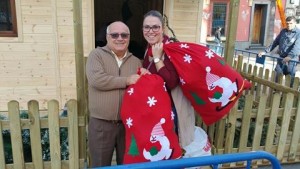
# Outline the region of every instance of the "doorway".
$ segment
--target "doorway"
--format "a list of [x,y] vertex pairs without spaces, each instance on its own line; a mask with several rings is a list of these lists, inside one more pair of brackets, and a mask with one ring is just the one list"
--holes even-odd
[[139,58],[142,59],[144,55],[144,51],[146,46],[146,42],[143,37],[142,30],[143,17],[148,11],[153,10],[159,10],[163,15],[163,8],[164,0],[94,0],[94,4],[95,32],[95,47],[102,46],[106,45],[106,28],[111,22],[118,21],[123,21],[129,28],[131,33],[130,38],[129,51]]
[[256,44],[263,45],[264,43],[264,39],[266,27],[267,8],[267,5],[265,4],[255,4],[254,9],[253,21],[252,34],[251,42],[252,44]]

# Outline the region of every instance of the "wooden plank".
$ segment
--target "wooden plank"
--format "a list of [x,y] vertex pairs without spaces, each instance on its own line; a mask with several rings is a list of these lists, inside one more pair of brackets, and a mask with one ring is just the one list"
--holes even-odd
[[[256,99],[254,100],[259,100],[260,97],[262,93],[262,85],[259,83],[257,83],[256,86]],[[263,70],[261,66],[258,71],[258,77],[263,78]]]
[[[264,78],[265,80],[269,80],[270,76],[270,72],[269,69],[265,69],[264,74]],[[263,85],[262,88],[262,93],[264,94],[268,94],[267,91],[267,86]]]
[[288,132],[290,120],[291,115],[291,111],[293,103],[294,95],[292,93],[288,93],[287,96],[287,100],[284,104],[284,109],[283,118],[281,122],[281,129],[280,133],[279,142],[277,153],[276,155],[279,160],[282,160],[284,153],[284,145],[285,147]]
[[[49,34],[24,34],[23,38],[25,43],[30,43],[28,42],[33,43],[54,43],[54,42],[53,38],[54,39],[53,35]],[[48,56],[47,61],[48,59],[48,63],[50,59],[52,60],[55,58],[49,58]],[[36,57],[35,59],[37,59]]]
[[[5,91],[8,90],[13,90],[14,87],[20,87],[25,85],[30,84],[30,86],[52,86],[56,85],[56,79],[53,77],[43,77],[45,78],[37,77],[5,77],[5,76],[1,78],[4,78],[6,82],[5,83],[1,83],[1,88],[3,88],[4,89],[0,89]],[[74,80],[65,78],[67,81],[61,86],[72,86],[73,81]],[[11,93],[9,92],[4,92],[7,93]],[[0,94],[5,94],[3,93],[2,93]]]
[[3,131],[2,127],[2,123],[0,119],[0,133],[1,131],[0,138],[0,167],[1,169],[5,169],[5,163],[6,165],[5,160],[4,145],[2,131]]
[[33,100],[32,100],[28,102],[28,112],[30,123],[30,139],[32,155],[32,161],[35,167],[38,168],[42,169],[43,167],[42,151],[41,142],[41,134],[40,121],[39,106],[37,101]]
[[276,127],[277,123],[278,116],[278,112],[280,100],[280,95],[279,93],[275,93],[273,96],[274,99],[273,100],[271,104],[271,113],[269,119],[269,123],[268,127],[266,140],[265,149],[267,152],[271,152],[271,148],[273,147],[274,137]]
[[21,51],[23,52],[15,51],[1,51],[0,56],[1,61],[12,60],[16,61],[17,60],[26,60],[41,59],[45,59],[49,61],[51,61],[53,60],[51,51],[35,52],[37,51]]
[[262,132],[264,123],[264,112],[265,112],[267,96],[266,95],[262,95],[260,98],[259,103],[257,115],[255,123],[255,128],[253,140],[253,144],[252,145],[253,151],[258,150],[259,150],[261,140],[262,136]]
[[38,6],[36,7],[43,6],[49,6],[51,5],[51,1],[49,0],[28,0],[24,1],[21,1],[21,5],[24,6],[28,6],[30,3],[30,6]]
[[69,123],[68,130],[68,138],[69,156],[69,167],[70,169],[74,168],[75,169],[79,168],[79,146],[78,127],[78,113],[77,104],[76,100],[71,100],[67,102],[68,118]]
[[[53,34],[53,26],[51,25],[37,25],[27,24],[23,24],[23,32],[24,34],[29,33],[38,33]],[[23,42],[22,44],[24,44]]]
[[226,134],[225,144],[225,148],[224,146],[225,153],[231,153],[232,151],[234,139],[236,127],[236,119],[237,121],[236,117],[238,105],[238,102],[236,102],[234,106],[229,113],[228,118]]
[[[300,78],[296,77],[294,79],[293,89],[298,90],[299,92],[300,86],[299,88],[300,84],[299,79]],[[294,101],[293,107],[298,107],[299,104],[297,104],[299,99],[297,96],[295,96]]]
[[42,43],[44,44],[40,44],[24,43],[16,43],[13,45],[12,45],[8,43],[0,43],[0,51],[11,51],[28,52],[36,52],[34,51],[41,52],[50,51],[52,50],[51,47],[48,46],[53,44],[47,43],[49,44]]
[[[31,123],[29,119],[21,119],[21,125],[22,129],[30,129],[30,125]],[[48,128],[48,118],[46,117],[41,117],[40,120],[40,126],[42,129],[47,128]],[[62,127],[68,127],[68,119],[65,117],[61,117],[59,120],[59,126]],[[86,125],[85,118],[84,116],[79,116],[78,119],[78,126],[83,127],[87,126]],[[9,124],[10,124],[8,120],[1,120],[2,126],[2,130],[9,130]]]
[[210,125],[208,129],[208,132],[207,133],[210,141],[212,142],[214,139],[215,141],[214,137],[215,139],[216,126],[215,122],[214,124]]
[[50,148],[51,166],[52,169],[60,169],[61,167],[61,158],[60,141],[59,114],[59,106],[58,101],[54,100],[50,100],[48,103],[48,114],[49,132]]
[[288,160],[294,161],[296,159],[297,149],[299,141],[300,131],[299,133],[300,129],[300,95],[298,98],[297,111],[294,124],[293,126],[293,130],[292,130],[293,132],[291,142],[290,144],[291,146],[289,151]]
[[239,152],[245,152],[246,150],[248,140],[250,124],[251,116],[252,107],[253,103],[253,95],[246,95],[245,98],[245,106],[243,112],[242,123],[240,132],[239,145]]
[[21,6],[22,11],[22,15],[27,15],[38,16],[51,15],[53,11],[52,12],[51,6],[36,6],[28,5],[26,6]]
[[248,73],[241,72],[241,75],[247,79],[253,81],[257,82],[270,87],[272,88],[276,88],[276,90],[281,91],[287,93],[289,92],[292,93],[297,96],[300,94],[300,92],[292,88],[281,85],[278,83],[277,83],[270,81],[265,81],[265,80],[255,76]]
[[[72,169],[70,168],[69,167],[69,161],[67,160],[63,160],[61,161],[62,165],[62,169]],[[85,164],[85,160],[83,159],[79,159],[79,169],[84,169],[86,168]],[[43,162],[44,168],[42,169],[52,169],[51,166],[51,162],[49,161],[45,161]],[[39,169],[35,167],[33,163],[27,163],[25,164],[26,168],[27,169]],[[15,169],[12,164],[7,164],[6,167],[6,169]]]
[[8,104],[8,108],[10,124],[11,140],[12,147],[13,161],[14,167],[17,169],[25,169],[24,158],[23,153],[19,153],[22,152],[23,152],[23,146],[21,133],[20,116],[19,103],[16,101],[10,101]]
[[[254,81],[252,81],[251,94],[255,96],[256,94],[256,90],[255,92],[256,88],[256,87],[258,83]],[[256,65],[254,65],[252,75],[256,77],[257,77],[257,73],[258,75],[257,70],[258,69]]]
[[216,127],[217,125],[216,129],[217,128],[216,134],[214,142],[215,148],[216,146],[216,150],[218,153],[219,149],[223,149],[224,148],[225,130],[226,118],[221,119],[218,123],[217,121]]
[[[271,98],[273,95],[269,92],[271,92],[271,88],[270,88],[267,86],[263,85],[262,93],[267,95],[268,96],[267,99],[267,106],[270,106],[271,104]],[[269,69],[266,69],[264,73],[264,78],[267,82],[268,81],[270,77],[270,73]]]
[[44,25],[48,25],[52,24],[52,16],[50,15],[28,15],[24,14],[23,16],[22,14],[22,20],[24,24],[29,24]]

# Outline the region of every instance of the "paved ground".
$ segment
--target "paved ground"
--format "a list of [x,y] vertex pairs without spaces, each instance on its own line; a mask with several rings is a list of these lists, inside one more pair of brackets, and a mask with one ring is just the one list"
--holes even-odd
[[[300,169],[300,163],[297,163],[293,164],[288,164],[280,166],[283,168],[281,169]],[[259,169],[272,169],[272,166],[267,166],[265,167],[259,167]]]

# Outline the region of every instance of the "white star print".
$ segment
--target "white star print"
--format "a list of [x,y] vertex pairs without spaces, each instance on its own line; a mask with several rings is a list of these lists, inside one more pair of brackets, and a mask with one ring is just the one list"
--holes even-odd
[[191,61],[192,59],[190,55],[186,54],[185,54],[184,58],[184,62],[186,62],[191,63]]
[[206,53],[206,55],[210,60],[213,56],[214,58],[213,51],[211,50],[207,50],[209,51],[205,51]]
[[130,118],[126,119],[126,124],[128,127],[129,129],[133,124],[132,125],[133,120],[129,117]]
[[171,119],[174,120],[175,115],[173,111],[171,111]]
[[180,77],[180,81],[181,85],[184,85],[186,83],[183,78]]
[[126,92],[130,95],[132,95],[134,92],[134,88],[131,88]]
[[180,47],[183,48],[188,48],[190,47],[186,45],[188,44],[180,44]]
[[154,106],[157,101],[157,99],[156,101],[154,95],[151,99],[151,97],[148,97],[147,105],[148,103],[150,108],[151,106],[152,108],[153,104]]

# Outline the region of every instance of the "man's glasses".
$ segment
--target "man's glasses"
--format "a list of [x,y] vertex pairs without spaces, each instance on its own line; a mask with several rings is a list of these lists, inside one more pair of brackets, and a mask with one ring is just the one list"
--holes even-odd
[[154,26],[145,25],[144,27],[143,25],[143,30],[144,32],[148,32],[152,29],[153,32],[155,32],[159,31],[160,27],[159,25],[152,25]]
[[130,35],[131,34],[125,33],[119,33],[121,34],[117,33],[110,33],[112,34],[108,34],[114,39],[118,39],[120,35],[122,39],[128,39]]

